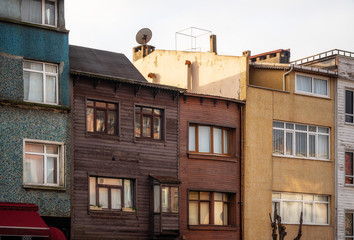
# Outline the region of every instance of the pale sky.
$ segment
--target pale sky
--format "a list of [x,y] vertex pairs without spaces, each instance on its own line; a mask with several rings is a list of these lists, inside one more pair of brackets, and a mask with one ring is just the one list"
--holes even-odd
[[[70,30],[69,39],[70,44],[123,53],[131,60],[133,47],[138,45],[135,39],[136,33],[142,28],[150,28],[152,32],[152,38],[149,44],[154,46],[158,49],[175,50],[175,33],[183,29],[194,27],[210,30],[213,34],[217,35],[217,49],[219,55],[229,55],[240,56],[244,50],[251,50],[252,55],[279,49],[291,49],[291,60],[295,60],[332,49],[339,49],[354,52],[354,0],[221,0],[215,1],[203,0],[100,0],[65,0],[66,29]],[[204,50],[209,51],[202,46],[209,46],[209,39],[201,36],[196,44]],[[186,38],[178,37],[178,46],[184,46]],[[186,45],[185,49],[191,47]]]

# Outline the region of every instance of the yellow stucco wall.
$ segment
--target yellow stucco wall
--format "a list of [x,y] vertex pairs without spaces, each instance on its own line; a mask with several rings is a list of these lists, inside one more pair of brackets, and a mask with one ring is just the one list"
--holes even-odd
[[[194,93],[206,94],[238,99],[245,99],[247,68],[247,58],[244,56],[223,56],[208,52],[188,52],[164,50],[156,50],[147,56],[138,60],[133,62],[134,65],[149,82],[157,83],[185,88]],[[152,78],[147,77],[149,73],[154,73],[156,77]],[[190,68],[186,64],[186,60],[191,63]]]
[[[269,215],[272,204],[272,191],[317,194],[325,194],[330,196],[330,224],[326,226],[316,226],[304,225],[302,240],[309,240],[318,239],[325,240],[334,239],[334,221],[335,185],[334,169],[335,165],[334,156],[334,79],[330,80],[330,99],[303,95],[294,93],[295,87],[295,72],[291,72],[288,78],[288,92],[252,87],[247,87],[247,100],[245,113],[244,174],[244,240],[267,240],[271,239],[271,231]],[[273,120],[276,120],[330,127],[330,161],[324,161],[272,156],[272,137],[273,133],[272,126]],[[250,76],[250,83],[258,83],[264,87],[271,87],[262,80],[251,79],[255,76],[265,79],[274,79],[276,84],[282,76],[278,70],[262,70],[262,75],[252,72],[260,69],[250,69]],[[292,239],[297,235],[298,225],[286,225],[288,234],[286,239]]]

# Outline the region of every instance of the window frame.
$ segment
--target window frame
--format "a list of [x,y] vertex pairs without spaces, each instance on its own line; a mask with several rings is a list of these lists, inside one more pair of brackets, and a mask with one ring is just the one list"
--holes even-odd
[[[188,206],[187,217],[187,223],[189,227],[200,226],[204,226],[225,227],[232,227],[236,226],[236,223],[233,224],[231,219],[233,219],[231,215],[235,214],[236,216],[236,209],[231,209],[233,200],[231,200],[232,198],[236,201],[236,193],[234,192],[215,191],[205,190],[200,190],[188,189],[187,192],[187,202]],[[219,202],[226,203],[228,206],[228,224],[223,224],[221,225],[215,224],[215,202]],[[201,224],[200,221],[200,209],[201,203],[205,203],[206,202],[210,203],[209,204],[209,224]],[[197,202],[198,206],[198,223],[196,224],[190,224],[190,208],[189,206],[190,202]],[[222,201],[218,200],[215,200],[215,193],[219,193],[222,194],[222,198],[224,198],[224,194],[228,195],[228,200],[226,201],[223,199]],[[209,200],[203,199],[200,198],[200,192],[209,193]],[[197,192],[198,194],[198,200],[192,199],[190,199],[190,192]]]
[[[120,103],[116,101],[112,101],[87,97],[85,100],[85,130],[86,134],[90,135],[99,136],[97,135],[104,136],[108,136],[106,137],[112,136],[112,137],[116,136],[119,137],[120,135]],[[99,131],[95,131],[96,128],[96,123],[95,119],[96,115],[96,102],[104,103],[106,104],[106,108],[105,109],[100,107],[98,107],[99,111],[104,109],[105,113],[105,131],[103,132]],[[115,133],[113,134],[109,134],[108,131],[108,113],[113,110],[109,110],[108,104],[114,104],[116,108],[115,109],[115,115],[116,119],[115,128]],[[93,108],[93,129],[94,131],[88,131],[87,116],[88,112],[88,108]],[[88,105],[88,101],[90,101],[94,102],[94,106],[93,107],[89,106]]]
[[[150,105],[135,103],[133,113],[134,111],[134,139],[137,140],[142,140],[161,141],[166,141],[166,107],[160,106]],[[152,109],[152,114],[146,114],[145,112],[145,116],[151,116],[151,137],[144,137],[143,134],[143,119],[144,115],[143,112],[143,108],[148,108]],[[154,109],[162,111],[161,112],[161,114],[156,116],[160,116],[161,122],[160,130],[161,132],[161,138],[159,139],[155,139],[154,136]],[[140,120],[141,128],[140,137],[136,135],[137,119],[136,114],[140,114]],[[136,111],[137,106],[141,108],[141,111],[138,113]]]
[[[354,151],[346,150],[344,153],[344,184],[349,186],[353,186],[354,184]],[[347,163],[346,158],[347,154],[351,154],[351,164],[352,168],[351,166],[352,175],[350,175],[346,173],[347,167]],[[347,177],[349,181],[350,177],[352,182],[353,183],[347,183]]]
[[[58,26],[58,0],[41,0],[41,19],[42,19],[41,23],[33,22],[24,20],[22,16],[23,0],[21,0],[21,21],[28,23],[35,24],[48,27],[55,28]],[[54,2],[54,25],[46,24],[45,21],[45,5],[46,1],[53,2]]]
[[[286,122],[278,120],[273,120],[272,125],[272,156],[283,157],[297,158],[304,159],[308,159],[324,161],[330,161],[331,157],[331,127],[325,127],[316,125]],[[306,156],[296,156],[296,133],[306,133]],[[274,152],[274,130],[283,130],[283,154],[277,153]],[[318,140],[319,136],[328,136],[328,158],[322,158],[318,157],[319,140]],[[310,147],[309,140],[310,136],[315,136],[315,157],[309,157],[309,151]],[[286,154],[287,140],[287,133],[292,133],[292,149],[291,147],[292,154]],[[299,125],[306,126],[306,130],[297,130],[295,125]],[[274,127],[274,122],[283,123],[283,128],[278,127]],[[328,129],[328,133],[323,133],[319,132],[319,128]],[[287,128],[286,125],[289,124],[293,124],[293,129]],[[317,131],[310,131],[309,128],[311,127],[315,127]]]
[[[282,208],[283,202],[301,202],[302,204],[302,211],[303,211],[305,203],[307,204],[312,203],[312,211],[311,215],[312,221],[311,223],[307,223],[303,221],[303,225],[312,225],[325,226],[329,226],[330,224],[330,195],[312,194],[297,193],[289,192],[272,192],[272,206],[274,202],[275,203],[279,203],[279,209],[277,209],[279,213],[279,214],[282,218],[282,223],[285,224],[301,224],[298,222],[286,222],[284,221],[284,217],[282,214]],[[315,211],[315,207],[316,203],[321,204],[327,204],[327,222],[326,224],[316,223],[315,216],[316,218]],[[302,200],[288,199],[286,199],[282,198],[283,194],[287,194],[302,195]],[[315,200],[316,195],[317,196],[323,196],[327,197],[328,201],[321,201]],[[308,200],[304,200],[304,195],[310,195],[314,196],[312,201]],[[274,200],[273,195],[274,194],[279,194],[281,195],[280,199],[275,198]],[[273,212],[272,215],[273,217]]]
[[[354,90],[352,89],[345,89],[344,94],[344,123],[347,124],[354,125]],[[353,97],[353,100],[351,104],[352,104],[353,110],[352,108],[353,113],[351,114],[352,113],[347,113],[347,108],[346,110],[347,102],[347,97],[346,99],[347,92],[351,92]],[[347,122],[347,117],[351,117],[353,120],[352,122],[348,121]]]
[[[136,179],[123,177],[115,177],[92,174],[88,174],[88,206],[90,211],[101,210],[111,212],[136,212]],[[133,184],[132,189],[132,207],[125,207],[125,199],[124,184],[124,180],[128,180]],[[111,189],[119,189],[121,192],[121,209],[112,209]],[[107,195],[108,207],[104,209],[102,205],[98,210],[94,207],[100,206],[99,195],[99,188],[108,188],[107,192],[108,196]],[[121,186],[117,185],[103,184],[99,184],[98,181],[99,178],[108,179],[112,179],[121,180],[122,183]],[[91,187],[90,178],[95,178],[95,204],[97,205],[91,205]]]
[[[187,139],[188,139],[187,144],[188,153],[191,154],[209,155],[222,156],[233,156],[232,146],[234,145],[233,142],[233,138],[235,130],[235,128],[230,127],[213,125],[209,124],[190,122],[188,122],[187,131],[188,132]],[[209,127],[210,129],[210,139],[209,137],[210,143],[210,152],[199,152],[199,126],[205,127]],[[222,153],[214,153],[214,128],[222,129],[221,130],[221,142],[222,140],[221,147]],[[190,127],[194,127],[195,129],[194,138],[195,136],[195,144],[194,142],[195,150],[191,151],[189,145],[190,147]],[[228,132],[228,151],[229,152],[225,153],[224,149],[224,131]]]
[[[44,104],[51,105],[59,105],[59,92],[60,94],[59,87],[59,65],[54,63],[44,62],[31,60],[27,59],[23,59],[23,68],[22,66],[23,72],[23,86],[24,84],[24,73],[25,71],[35,73],[42,74],[42,82],[43,92],[42,90],[43,97],[43,101],[41,102],[29,100],[25,100],[25,95],[24,97],[24,101],[27,102]],[[52,103],[46,102],[46,76],[50,76],[55,77],[56,81],[55,85],[56,91],[55,90],[56,98],[55,103]],[[42,71],[25,68],[24,63],[26,62],[30,62],[38,64],[42,64],[43,69]],[[56,67],[56,73],[46,72],[45,68],[47,64]]]
[[[28,188],[46,188],[61,189],[65,188],[65,146],[63,142],[49,141],[43,140],[27,139],[23,139],[23,187]],[[26,152],[26,143],[39,145],[46,146],[57,146],[58,148],[58,154],[50,154],[46,154],[46,152],[43,153],[44,157],[43,162],[44,160],[43,167],[43,179],[44,183],[43,184],[35,183],[29,183],[25,182],[25,175],[26,177],[25,168],[26,154],[39,155],[43,155],[39,153],[30,152]],[[53,156],[55,155],[57,158],[58,163],[57,164],[57,184],[54,184],[46,183],[46,168],[47,160],[46,162],[47,155]]]
[[[345,239],[354,239],[354,211],[352,210],[345,210],[344,219],[345,217],[344,222],[345,220],[344,231]],[[352,232],[353,232],[351,236],[347,235],[346,232],[346,224],[347,226],[346,216],[347,214],[351,214],[352,222],[351,226],[352,230]]]
[[[330,98],[330,79],[322,76],[316,76],[308,74],[300,73],[302,74],[296,73],[295,76],[295,93],[317,97],[328,98]],[[301,91],[302,90],[297,90],[298,85],[297,80],[298,76],[303,76],[312,78],[311,79],[311,92]],[[322,80],[326,81],[327,90],[327,94],[326,95],[314,93],[314,79]]]

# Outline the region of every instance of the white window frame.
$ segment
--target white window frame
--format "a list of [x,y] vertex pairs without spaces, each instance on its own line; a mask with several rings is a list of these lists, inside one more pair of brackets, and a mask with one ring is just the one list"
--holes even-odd
[[[37,102],[38,103],[42,103],[52,105],[58,105],[59,103],[59,84],[58,75],[59,77],[58,71],[59,69],[57,64],[55,64],[43,62],[29,60],[25,60],[24,58],[23,65],[23,72],[28,71],[26,72],[30,72],[42,74],[42,79],[43,93],[42,91],[43,97],[43,102]],[[46,102],[46,75],[55,77],[56,81],[55,85],[56,89],[56,102],[54,103],[50,103]],[[42,64],[43,68],[43,70],[42,71],[25,68],[24,65],[25,62],[30,62],[40,64]],[[56,73],[48,72],[47,73],[45,68],[47,64],[48,65],[55,66],[56,68]],[[35,102],[35,101],[28,100],[24,100],[24,101],[29,102]]]
[[[311,215],[312,221],[311,223],[307,223],[303,222],[303,225],[315,225],[328,226],[330,223],[330,196],[328,195],[308,194],[296,193],[291,193],[287,192],[284,194],[291,194],[302,195],[302,200],[286,199],[283,199],[283,193],[281,192],[273,192],[273,194],[280,194],[282,198],[278,199],[273,199],[273,196],[272,199],[272,204],[275,203],[279,203],[280,209],[277,209],[279,214],[282,218],[282,223],[285,224],[299,224],[299,222],[286,222],[283,220],[284,218],[282,214],[282,208],[283,202],[302,202],[302,210],[303,212],[305,202],[307,204],[312,203],[312,213]],[[316,218],[315,211],[315,207],[316,203],[323,204],[327,204],[327,224],[315,223],[315,216]],[[316,196],[326,196],[328,199],[328,201],[324,201],[312,200],[313,201],[307,200],[303,200],[304,199],[304,195],[312,195],[314,200]],[[275,213],[272,213],[272,217],[273,215]]]
[[[345,239],[354,239],[354,212],[353,210],[349,210],[347,211],[346,209],[344,216],[344,231]],[[353,235],[351,236],[347,236],[346,233],[346,214],[352,214],[353,223],[352,224]]]
[[[330,128],[328,127],[324,127],[320,126],[304,124],[295,123],[273,120],[273,124],[275,122],[283,123],[284,124],[284,128],[274,127],[273,125],[273,130],[272,135],[274,135],[274,130],[283,130],[284,133],[283,138],[283,150],[284,154],[280,154],[274,153],[271,155],[276,156],[277,156],[306,159],[312,159],[317,160],[330,161],[330,155],[331,157],[330,148]],[[295,136],[296,132],[306,133],[307,140],[306,153],[306,157],[296,156],[296,140]],[[328,159],[324,158],[319,158],[318,155],[318,136],[321,135],[328,136]],[[286,133],[292,133],[292,153],[294,154],[290,155],[286,154]],[[315,135],[315,157],[309,157],[309,136],[311,135]],[[307,130],[295,130],[296,126],[297,125],[302,125],[307,127]],[[322,128],[326,128],[328,129],[328,133],[320,133],[318,130],[319,127]],[[290,129],[286,128],[286,124],[293,124],[294,128]],[[316,132],[309,131],[309,127],[316,127]],[[272,140],[273,142],[273,137]]]
[[[57,0],[41,0],[42,3],[41,8],[42,6],[41,13],[42,22],[40,23],[33,22],[27,21],[25,22],[34,23],[32,24],[37,24],[50,27],[57,27],[58,15],[57,4]],[[45,24],[45,1],[54,2],[55,6],[55,12],[54,17],[55,15],[54,24],[55,25]],[[21,10],[22,12],[22,9]],[[22,19],[22,16],[21,17]]]
[[[307,74],[300,74],[296,73],[295,76],[295,93],[298,93],[304,95],[308,95],[317,97],[328,98],[330,97],[330,83],[329,78],[327,78],[320,76],[315,76]],[[297,76],[303,76],[310,77],[311,79],[311,92],[308,92],[297,90]],[[327,83],[327,95],[318,94],[314,93],[314,79],[323,80],[325,80]]]
[[[345,89],[344,94],[344,120],[345,124],[349,124],[353,125],[354,123],[354,110],[353,108],[352,111],[353,109],[353,114],[347,113],[346,112],[346,103],[347,105],[346,97],[346,93],[347,91],[352,92],[353,96],[353,100],[352,104],[354,109],[354,107],[354,90],[352,89]],[[348,116],[353,118],[353,122],[346,121],[346,117]]]
[[[65,182],[64,167],[64,160],[65,152],[64,143],[62,142],[47,141],[30,139],[23,139],[23,182],[24,186],[36,186],[57,187],[64,187]],[[31,144],[36,144],[44,146],[49,146],[49,145],[58,147],[58,154],[46,154],[46,152],[42,153],[38,153],[28,152],[30,154],[35,155],[39,155],[44,156],[44,162],[43,166],[44,174],[44,182],[43,184],[35,183],[29,183],[25,182],[25,168],[24,170],[26,155],[27,153],[25,149],[26,145],[26,143]],[[47,172],[46,170],[47,160],[47,156],[53,156],[57,157],[58,161],[57,172],[57,184],[54,184],[46,183]]]

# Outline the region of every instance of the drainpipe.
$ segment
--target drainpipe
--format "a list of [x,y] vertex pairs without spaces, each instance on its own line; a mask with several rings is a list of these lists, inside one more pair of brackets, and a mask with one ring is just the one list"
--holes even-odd
[[294,67],[291,63],[290,68],[291,69],[287,72],[283,74],[283,91],[285,91],[285,79],[286,75],[288,75],[293,69]]

